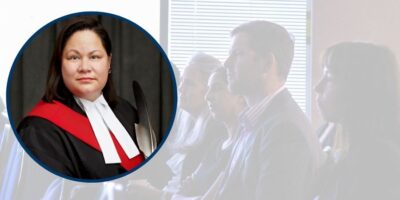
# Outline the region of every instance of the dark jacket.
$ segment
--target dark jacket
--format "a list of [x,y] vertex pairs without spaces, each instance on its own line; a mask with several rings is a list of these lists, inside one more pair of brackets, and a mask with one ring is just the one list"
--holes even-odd
[[262,113],[261,117],[256,119],[253,127],[243,129],[240,134],[238,142],[235,145],[230,164],[227,169],[228,176],[224,182],[223,188],[219,194],[218,199],[235,199],[292,200],[311,199],[312,188],[315,181],[316,171],[319,166],[320,147],[316,137],[312,131],[308,120],[302,111],[292,98],[289,92],[285,89],[274,97]]

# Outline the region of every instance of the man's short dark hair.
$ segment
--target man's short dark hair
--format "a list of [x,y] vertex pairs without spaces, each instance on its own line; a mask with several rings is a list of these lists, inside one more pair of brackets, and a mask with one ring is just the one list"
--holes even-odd
[[231,37],[241,33],[248,35],[249,47],[253,49],[259,56],[266,56],[271,53],[275,56],[277,62],[278,72],[280,76],[286,79],[289,73],[293,58],[294,54],[294,43],[291,37],[285,28],[277,24],[270,22],[261,20],[257,20],[244,23],[232,30]]

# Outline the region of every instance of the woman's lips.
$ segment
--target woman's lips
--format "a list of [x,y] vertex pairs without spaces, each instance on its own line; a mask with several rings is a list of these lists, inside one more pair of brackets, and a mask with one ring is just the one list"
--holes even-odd
[[81,78],[76,79],[80,82],[90,82],[96,79],[89,77],[83,77]]

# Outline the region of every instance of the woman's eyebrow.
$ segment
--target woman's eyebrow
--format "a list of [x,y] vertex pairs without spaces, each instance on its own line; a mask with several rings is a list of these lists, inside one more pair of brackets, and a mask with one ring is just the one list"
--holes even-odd
[[78,50],[74,49],[69,49],[65,52],[67,53],[72,52],[78,53],[79,55],[80,52]]
[[96,52],[101,50],[96,50],[98,49],[94,50],[93,50],[88,53],[91,54]]
[[[71,52],[71,51],[79,54],[80,52],[78,50],[74,49],[68,49],[66,52],[66,53]],[[89,54],[92,54],[98,51],[101,51],[97,49],[90,51]]]

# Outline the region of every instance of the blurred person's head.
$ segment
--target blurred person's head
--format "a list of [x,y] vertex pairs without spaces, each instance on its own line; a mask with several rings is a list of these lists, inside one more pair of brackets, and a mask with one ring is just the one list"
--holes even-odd
[[217,67],[221,67],[219,60],[212,56],[208,55],[204,53],[198,53],[193,55],[184,70],[181,78],[181,82],[179,88],[180,95],[179,93],[180,108],[186,111],[193,116],[198,116],[202,111],[207,110],[207,106],[206,102],[204,98],[207,91],[207,83],[208,79],[211,74]]
[[221,67],[216,69],[210,77],[208,81],[208,90],[206,94],[206,98],[210,112],[215,119],[220,121],[226,123],[234,122],[235,118],[237,118],[239,113],[245,106],[245,102],[243,97],[236,95],[232,94],[229,90],[227,81],[225,68]]
[[228,81],[230,90],[236,94],[246,95],[250,92],[258,92],[275,84],[282,84],[285,82],[290,70],[294,52],[294,43],[286,29],[281,26],[271,22],[265,21],[251,21],[240,25],[231,32],[232,41],[229,56],[225,63],[227,70]]
[[346,42],[337,44],[327,49],[323,59],[324,66],[324,73],[322,78],[315,89],[318,94],[317,99],[319,107],[323,116],[327,121],[332,122],[340,123],[345,126],[357,129],[363,127],[372,131],[383,130],[397,124],[398,100],[398,72],[396,60],[394,54],[386,47],[368,43],[352,42]]

